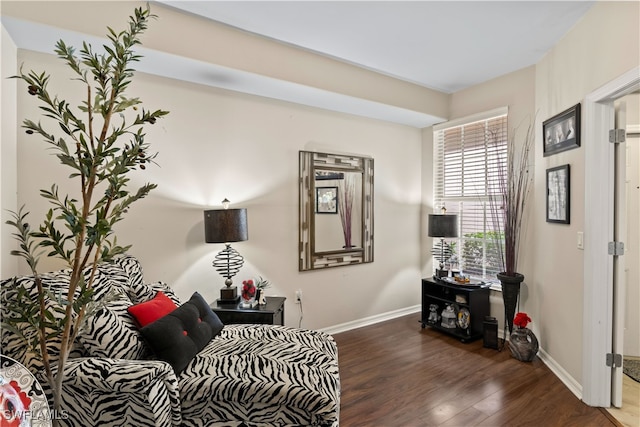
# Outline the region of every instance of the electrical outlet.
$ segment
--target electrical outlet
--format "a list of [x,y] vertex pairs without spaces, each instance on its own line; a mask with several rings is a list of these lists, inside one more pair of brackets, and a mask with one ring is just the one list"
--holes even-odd
[[303,290],[299,289],[295,292],[295,298],[296,304],[300,304],[301,303],[302,295],[302,291]]

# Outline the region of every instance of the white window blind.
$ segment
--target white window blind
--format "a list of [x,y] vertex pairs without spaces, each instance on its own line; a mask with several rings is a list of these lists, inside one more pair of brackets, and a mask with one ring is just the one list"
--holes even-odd
[[450,214],[457,214],[459,221],[459,237],[454,240],[454,254],[451,261],[467,275],[487,281],[496,281],[496,273],[501,271],[500,257],[495,240],[496,236],[502,239],[501,224],[497,224],[491,214],[490,198],[500,193],[500,177],[504,175],[507,156],[507,119],[506,108],[489,113],[480,119],[474,118],[436,127],[434,131],[434,206],[438,212],[443,205]]

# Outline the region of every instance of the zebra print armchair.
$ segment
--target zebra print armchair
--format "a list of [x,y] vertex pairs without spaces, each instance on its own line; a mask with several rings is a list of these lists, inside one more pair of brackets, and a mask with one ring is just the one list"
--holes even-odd
[[[339,426],[340,386],[336,343],[331,336],[322,332],[271,325],[227,325],[177,373],[169,362],[156,358],[127,309],[131,306],[152,299],[160,290],[180,307],[181,301],[165,283],[144,284],[141,265],[133,256],[123,256],[111,264],[100,264],[94,286],[94,298],[100,307],[79,333],[74,350],[65,367],[63,410],[67,416],[63,423],[72,427],[103,426],[178,426],[193,427],[216,426]],[[41,362],[26,350],[20,339],[7,330],[2,330],[2,354],[18,361],[27,367],[46,389]],[[43,275],[43,284],[54,292],[65,287],[70,273],[64,270]],[[3,316],[7,301],[16,295],[11,279],[3,281],[0,288]],[[17,280],[35,293],[33,277],[22,277]],[[60,343],[47,343],[53,348]]]

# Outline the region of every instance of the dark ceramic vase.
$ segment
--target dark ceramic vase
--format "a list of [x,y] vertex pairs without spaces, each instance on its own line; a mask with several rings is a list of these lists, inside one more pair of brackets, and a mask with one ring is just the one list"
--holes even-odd
[[534,333],[529,328],[516,328],[510,336],[509,346],[512,356],[520,361],[531,362],[535,357],[539,348],[539,343]]
[[515,314],[520,291],[520,286],[524,279],[523,275],[516,272],[514,276],[510,276],[503,273],[498,273],[497,276],[501,283],[503,300],[505,311],[505,321],[508,326],[509,334],[511,334],[513,330],[513,321]]

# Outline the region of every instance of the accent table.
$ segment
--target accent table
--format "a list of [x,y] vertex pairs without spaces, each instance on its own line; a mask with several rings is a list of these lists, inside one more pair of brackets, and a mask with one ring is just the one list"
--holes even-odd
[[225,304],[218,302],[211,303],[210,306],[214,312],[218,315],[223,324],[267,324],[280,325],[284,326],[284,308],[285,297],[266,297],[267,305],[257,305],[251,308],[242,308],[239,303]]
[[[421,318],[422,328],[427,326],[449,334],[459,339],[465,343],[481,338],[483,334],[483,321],[490,313],[490,303],[489,298],[490,294],[489,283],[478,286],[472,286],[452,284],[431,278],[423,278],[422,283],[422,314]],[[445,313],[450,316],[445,318]]]

